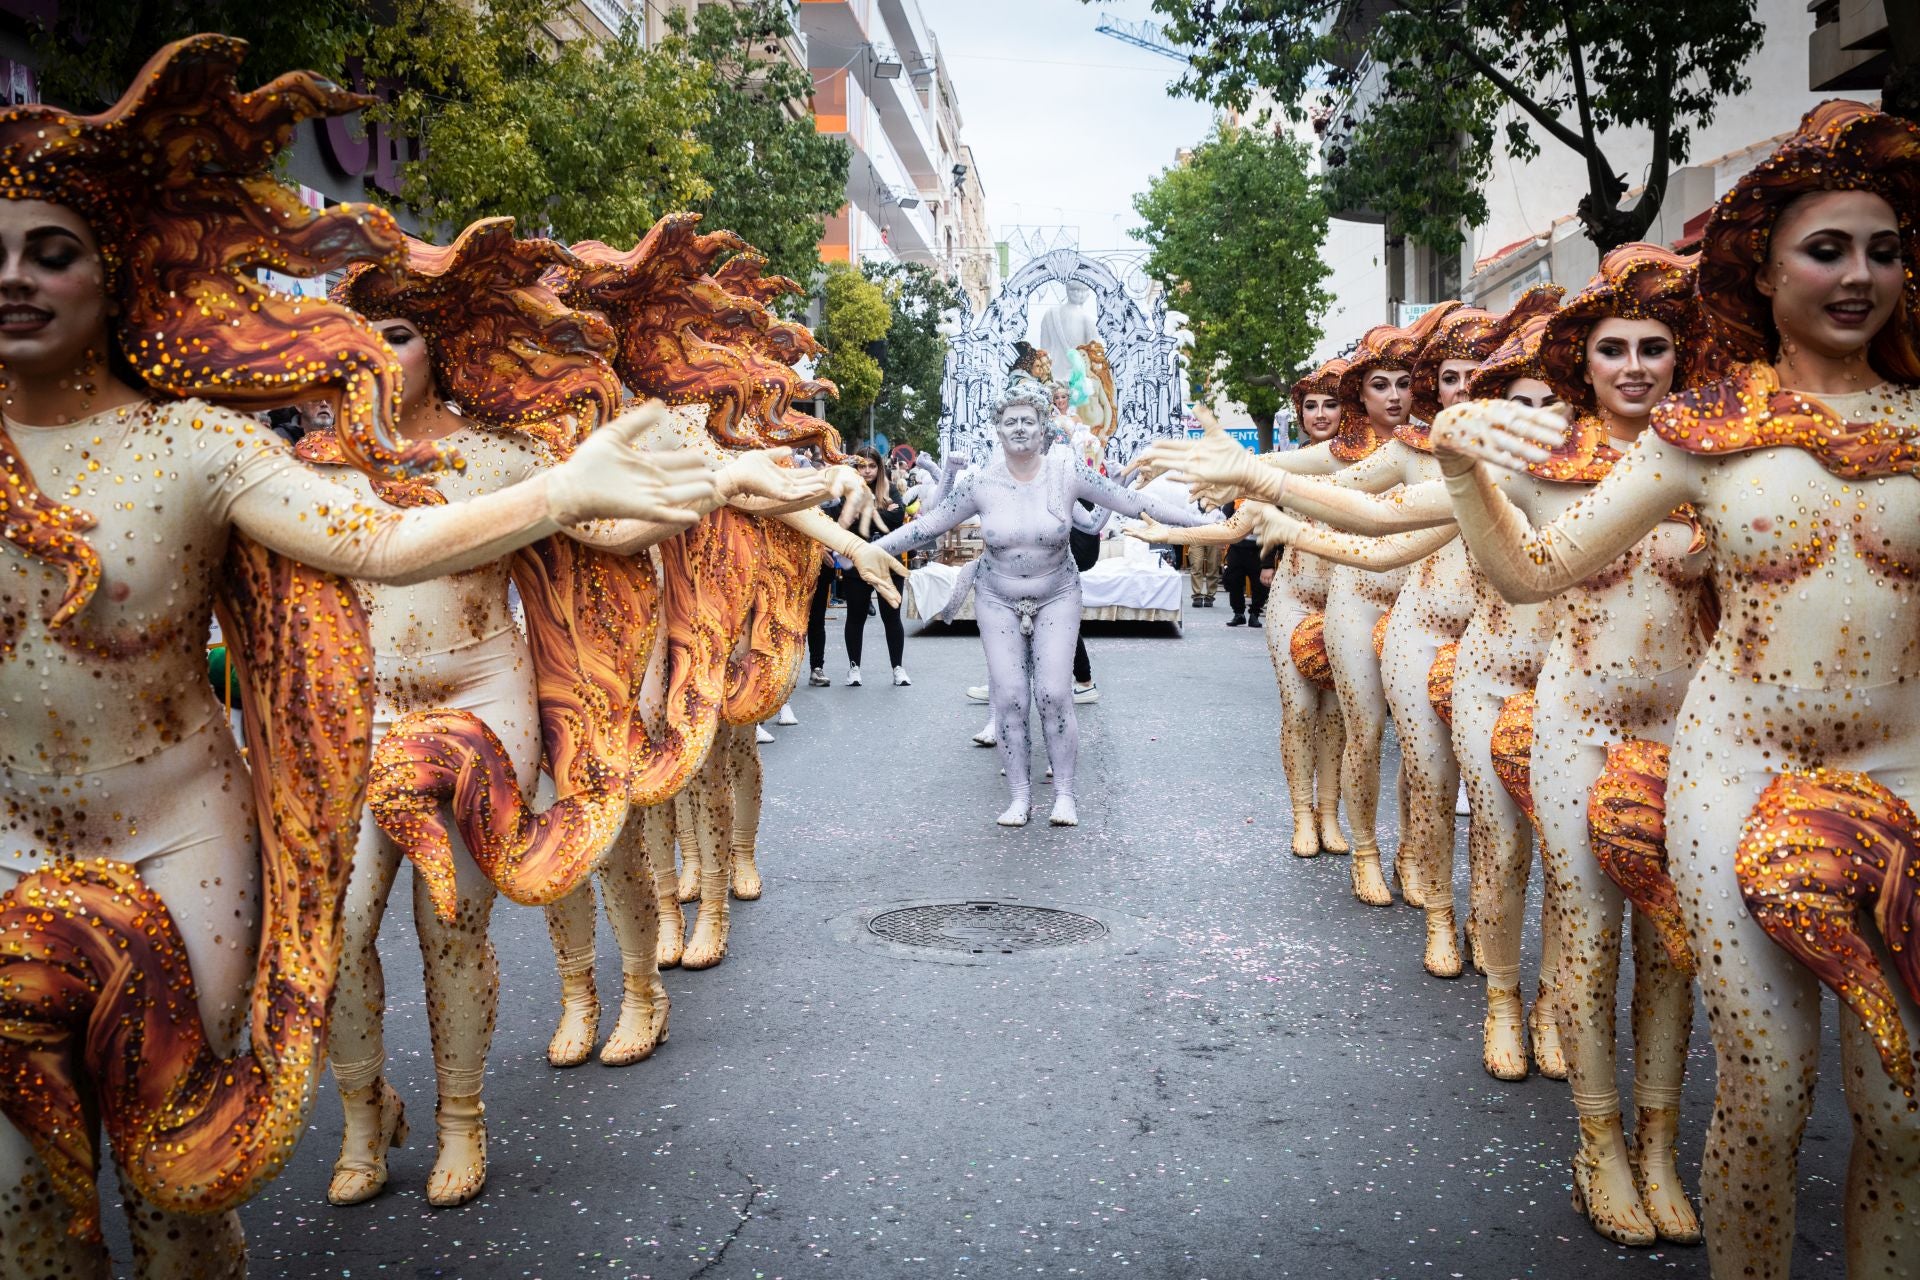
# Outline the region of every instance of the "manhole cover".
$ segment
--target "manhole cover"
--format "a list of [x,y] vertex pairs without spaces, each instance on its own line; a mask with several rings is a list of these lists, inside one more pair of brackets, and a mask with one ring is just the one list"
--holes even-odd
[[1094,942],[1107,936],[1109,930],[1100,920],[1070,911],[994,901],[972,901],[909,906],[885,911],[868,920],[867,928],[874,936],[902,945],[969,954],[1004,954]]

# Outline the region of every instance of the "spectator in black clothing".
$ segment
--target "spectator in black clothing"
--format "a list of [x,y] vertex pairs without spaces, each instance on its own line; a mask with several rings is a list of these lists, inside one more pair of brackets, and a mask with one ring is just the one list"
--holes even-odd
[[[1262,580],[1263,561],[1257,538],[1250,535],[1228,547],[1225,564],[1224,579],[1233,612],[1227,626],[1261,625],[1269,593],[1269,584]],[[1248,611],[1249,596],[1251,607]]]
[[[866,622],[872,605],[877,604],[887,644],[894,686],[906,686],[912,684],[903,666],[904,632],[899,606],[877,597],[870,586],[857,575],[847,575],[842,582],[847,605],[845,642],[850,671],[845,684],[858,687],[862,682],[860,668]],[[856,472],[870,485],[874,499],[871,510],[863,515],[857,528],[851,510],[842,510],[839,522],[872,542],[901,527],[906,519],[905,505],[893,492],[884,459],[872,445],[863,445],[855,449],[850,460]]]
[[[1076,704],[1086,704],[1098,701],[1100,695],[1092,675],[1090,661],[1084,641],[1084,627],[1076,642],[1073,671],[1073,699]],[[1099,561],[1101,536],[1070,527],[1069,534],[1071,554],[1079,571],[1083,574]],[[1082,503],[1083,509],[1090,514],[1095,510],[1091,505]]]

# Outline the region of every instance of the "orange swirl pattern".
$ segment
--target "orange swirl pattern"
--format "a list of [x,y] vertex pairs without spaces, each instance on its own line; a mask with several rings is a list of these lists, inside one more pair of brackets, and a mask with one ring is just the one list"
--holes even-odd
[[749,518],[724,507],[659,547],[664,568],[661,604],[667,649],[664,717],[658,730],[635,716],[632,737],[630,799],[639,806],[656,805],[676,795],[704,762],[712,746],[728,691],[729,659],[746,628],[755,597],[757,534]]
[[1920,895],[1916,894],[1920,824],[1906,802],[1863,773],[1822,769],[1776,776],[1749,816],[1736,852],[1736,873],[1748,911],[1772,939],[1815,973],[1866,1026],[1889,1077],[1912,1095],[1917,1083],[1909,1033],[1874,949],[1864,935],[1863,913],[1868,913],[1893,957],[1895,969],[1909,996],[1920,999],[1920,956],[1914,933],[1920,922]]
[[608,362],[616,339],[603,317],[567,307],[541,277],[553,271],[561,278],[581,265],[565,247],[549,239],[516,239],[513,218],[499,217],[480,220],[463,229],[450,246],[438,247],[408,237],[406,264],[398,272],[359,268],[334,288],[332,296],[373,322],[405,318],[429,336],[429,355],[440,390],[474,418],[527,433],[564,455],[598,424],[611,418],[621,399],[620,381]]
[[1736,366],[1722,381],[1668,398],[1654,410],[1650,424],[1662,439],[1695,454],[1720,455],[1774,447],[1798,448],[1810,453],[1830,473],[1848,479],[1875,478],[1898,474],[1920,475],[1920,442],[1905,424],[1884,421],[1871,423],[1848,422],[1817,399],[1780,388],[1776,370],[1769,363],[1757,362]]
[[370,205],[350,204],[314,211],[273,175],[274,157],[290,144],[301,121],[355,111],[371,102],[307,72],[292,72],[249,94],[237,90],[236,75],[247,45],[226,36],[199,35],[167,45],[150,59],[118,102],[103,113],[83,117],[42,103],[0,108],[0,198],[45,200],[72,208],[88,219],[107,262],[110,289],[120,305],[115,336],[123,354],[150,388],[177,396],[199,395],[242,409],[267,408],[324,388],[341,393],[341,434],[355,466],[398,476],[438,464],[432,445],[405,446],[390,431],[399,409],[399,371],[391,353],[361,318],[325,300],[285,295],[258,283],[255,268],[311,277],[364,261],[390,266],[399,256],[402,235],[390,215]]
[[697,233],[699,214],[681,213],[663,217],[632,250],[622,253],[598,241],[583,241],[572,248],[585,265],[562,284],[567,304],[606,315],[620,338],[616,369],[630,390],[676,404],[706,404],[710,434],[728,448],[760,448],[817,443],[837,461],[838,435],[818,419],[790,410],[793,400],[831,392],[831,383],[803,381],[784,358],[789,351],[818,350],[804,327],[778,320],[757,296],[773,286],[753,268],[735,268],[727,278],[752,287],[751,293],[735,293],[712,274],[722,255],[752,252],[734,232]]
[[1384,611],[1374,626],[1371,637],[1372,646],[1377,661],[1383,659],[1385,642],[1392,611],[1389,609]]
[[1492,763],[1496,775],[1514,802],[1530,820],[1537,821],[1531,787],[1531,758],[1535,696],[1531,689],[1507,698],[1496,721],[1491,740]]
[[228,1059],[213,1053],[201,1020],[184,942],[164,904],[129,864],[106,859],[59,862],[28,876],[0,899],[0,1111],[31,1143],[72,1214],[69,1235],[100,1240],[95,1125],[105,1128],[123,1180],[156,1207],[184,1214],[235,1209],[278,1173],[306,1128],[325,1051],[329,1006],[340,957],[342,904],[360,817],[373,712],[371,656],[363,613],[347,583],[285,559],[235,532],[229,548],[218,610],[230,657],[241,677],[252,787],[262,826],[262,928],[251,998],[249,1051]]
[[1451,726],[1453,719],[1452,701],[1458,648],[1458,642],[1449,642],[1438,647],[1428,675],[1427,685],[1430,702],[1436,713],[1444,724]]
[[744,516],[759,538],[746,648],[729,659],[721,716],[729,725],[756,724],[772,716],[791,693],[804,652],[805,633],[816,576],[817,552],[811,540],[777,521]]
[[540,906],[568,895],[596,868],[626,819],[628,746],[635,690],[655,637],[658,593],[647,557],[619,557],[556,536],[516,553],[511,574],[522,599],[536,676],[544,758],[558,790],[554,805],[535,813],[520,792],[513,764],[493,731],[471,712],[441,708],[407,714],[375,748],[367,801],[378,825],[408,854],[441,919],[451,924],[456,908],[453,855],[442,809],[448,808],[475,862],[501,892],[517,903]]
[[1601,868],[1654,927],[1676,969],[1689,975],[1696,969],[1677,889],[1669,873],[1665,803],[1670,749],[1664,744],[1643,740],[1628,740],[1609,744],[1604,769],[1590,792],[1588,811],[1591,846]]
[[1334,686],[1332,668],[1325,641],[1325,611],[1314,611],[1307,614],[1294,629],[1289,641],[1290,654],[1296,668],[1310,683],[1323,690],[1332,690]]

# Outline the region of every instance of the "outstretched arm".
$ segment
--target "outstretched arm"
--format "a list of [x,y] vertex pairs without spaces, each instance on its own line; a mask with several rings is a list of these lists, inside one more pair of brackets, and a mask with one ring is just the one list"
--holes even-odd
[[1127,529],[1126,535],[1153,544],[1201,546],[1230,545],[1241,540],[1254,532],[1260,511],[1272,509],[1262,504],[1248,502],[1242,504],[1234,514],[1224,522],[1181,528],[1173,528],[1152,520],[1145,520]]
[[977,472],[962,474],[935,508],[873,543],[891,556],[929,547],[944,533],[978,513]]
[[[692,450],[646,453],[634,443],[664,416],[664,408],[652,402],[593,432],[567,461],[500,490],[457,503],[401,510],[367,503],[355,490],[298,463],[284,445],[263,439],[230,451],[230,460],[209,476],[230,523],[266,546],[320,570],[366,581],[406,584],[422,582],[484,564],[556,532],[597,519],[628,519],[683,529],[717,503],[717,487],[704,458]],[[222,447],[236,431],[208,433],[207,447]]]
[[1449,526],[1401,533],[1386,537],[1367,537],[1338,532],[1304,524],[1280,511],[1268,519],[1261,529],[1262,546],[1283,545],[1336,563],[1374,571],[1384,571],[1415,563],[1435,553],[1459,536],[1456,528]]
[[1540,460],[1565,432],[1563,420],[1499,400],[1452,406],[1437,417],[1433,439],[1462,533],[1482,570],[1504,598],[1516,603],[1537,603],[1580,583],[1629,549],[1679,506],[1700,499],[1704,478],[1704,462],[1646,431],[1600,483],[1551,522],[1536,530],[1498,486],[1493,465]]
[[783,523],[850,561],[863,580],[871,586],[890,604],[899,604],[899,595],[893,578],[906,576],[906,569],[895,556],[882,551],[878,543],[869,542],[841,526],[817,508],[775,517]]
[[1165,524],[1183,527],[1190,527],[1212,522],[1209,517],[1202,515],[1183,502],[1174,502],[1147,491],[1125,488],[1086,466],[1075,463],[1074,484],[1074,497],[1129,517],[1148,515]]
[[1302,517],[1319,521],[1338,529],[1374,537],[1453,524],[1454,519],[1452,503],[1443,481],[1428,481],[1385,496],[1360,492],[1319,479],[1290,477],[1281,490],[1281,505]]
[[1097,507],[1091,512],[1084,509],[1081,503],[1075,501],[1070,516],[1072,527],[1085,534],[1098,535],[1103,532],[1113,513],[1110,508]]

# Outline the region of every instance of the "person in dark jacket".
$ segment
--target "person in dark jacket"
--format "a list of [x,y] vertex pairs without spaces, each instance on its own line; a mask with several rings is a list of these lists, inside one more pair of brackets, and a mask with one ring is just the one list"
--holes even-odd
[[[847,606],[844,640],[850,669],[844,684],[859,687],[865,627],[872,605],[876,604],[886,639],[894,686],[906,686],[912,684],[903,666],[905,634],[899,606],[876,596],[871,587],[855,575],[847,575],[842,584]],[[871,486],[874,498],[872,509],[861,517],[856,527],[851,510],[842,511],[841,523],[873,542],[900,528],[906,521],[905,505],[893,491],[883,456],[871,445],[856,447],[850,460],[856,472]]]

